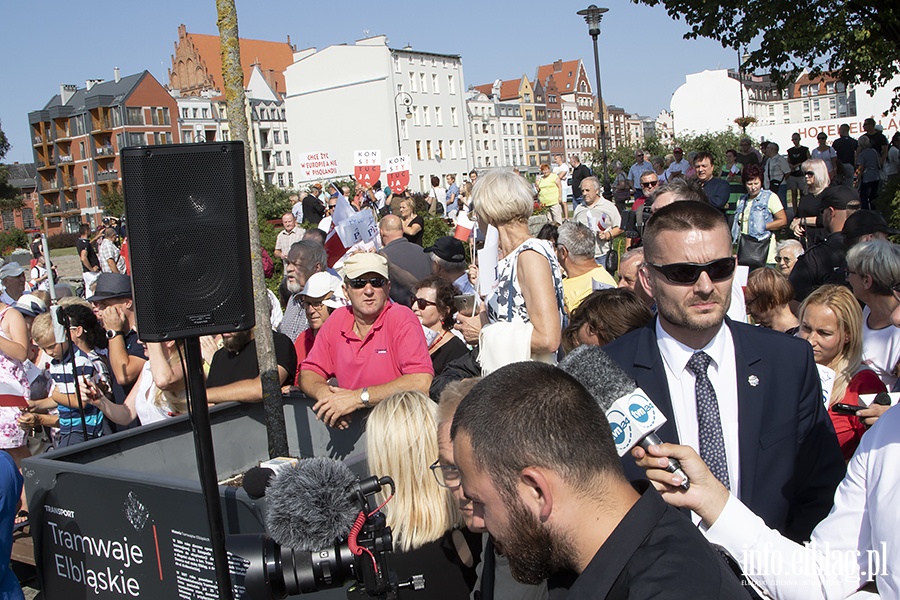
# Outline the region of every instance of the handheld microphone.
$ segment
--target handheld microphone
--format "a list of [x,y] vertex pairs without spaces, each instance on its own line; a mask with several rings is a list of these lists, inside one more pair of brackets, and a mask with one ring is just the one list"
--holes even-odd
[[262,498],[266,493],[266,488],[271,480],[275,475],[275,471],[269,468],[256,466],[249,469],[243,476],[242,487],[249,497],[256,499]]
[[266,528],[274,540],[283,546],[302,551],[319,551],[346,537],[360,512],[360,508],[352,500],[353,488],[358,479],[344,464],[334,460],[322,457],[301,460],[298,465],[281,469],[266,488],[267,511],[266,518]]
[[[581,383],[594,398],[608,419],[619,456],[623,457],[637,444],[646,450],[649,446],[663,443],[656,432],[666,422],[666,418],[650,399],[628,374],[598,346],[583,345],[574,349],[559,363],[559,367]],[[669,457],[666,470],[679,476],[682,480],[680,487],[685,490],[689,489],[689,480],[677,459]]]

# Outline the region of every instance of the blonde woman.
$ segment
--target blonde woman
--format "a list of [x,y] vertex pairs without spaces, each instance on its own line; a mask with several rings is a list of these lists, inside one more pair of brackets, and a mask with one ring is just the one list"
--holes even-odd
[[800,199],[796,216],[791,223],[791,229],[796,237],[801,240],[806,249],[825,239],[826,233],[821,222],[820,214],[821,194],[830,185],[830,179],[826,163],[820,159],[810,159],[802,163],[801,167],[809,192]]
[[438,459],[437,428],[435,419],[436,405],[426,396],[418,392],[400,392],[387,398],[372,409],[367,421],[367,448],[370,473],[393,478],[396,485],[395,495],[383,509],[394,538],[393,566],[400,580],[421,572],[428,583],[428,597],[447,600],[468,597],[474,584],[476,558],[481,546],[481,537],[461,528],[462,521],[457,502],[448,488],[440,486],[429,468]]
[[[862,312],[853,294],[845,286],[825,285],[818,288],[805,299],[799,310],[800,328],[798,336],[811,343],[816,364],[828,367],[834,372],[828,404],[830,417],[834,426],[845,460],[850,460],[866,428],[857,417],[835,412],[834,407],[837,403],[859,405],[859,394],[885,392],[885,386],[873,371],[862,366]],[[828,388],[826,375],[823,379],[823,390]]]

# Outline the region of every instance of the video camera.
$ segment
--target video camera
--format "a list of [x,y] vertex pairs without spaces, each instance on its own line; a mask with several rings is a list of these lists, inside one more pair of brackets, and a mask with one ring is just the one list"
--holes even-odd
[[243,586],[244,592],[235,596],[251,600],[277,598],[341,587],[350,581],[354,583],[348,591],[348,597],[396,598],[398,589],[407,587],[416,590],[424,589],[424,578],[419,574],[399,583],[390,567],[388,555],[392,550],[392,534],[374,496],[387,486],[394,492],[394,481],[390,478],[373,476],[353,483],[350,499],[359,510],[359,514],[349,534],[329,547],[314,551],[300,551],[280,544],[267,534],[244,534],[228,536],[226,546],[231,556],[231,567],[237,591]]

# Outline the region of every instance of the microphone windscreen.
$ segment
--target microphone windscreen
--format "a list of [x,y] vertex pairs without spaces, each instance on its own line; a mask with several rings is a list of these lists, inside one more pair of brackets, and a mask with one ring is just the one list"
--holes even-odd
[[270,481],[274,477],[275,473],[272,469],[257,466],[250,469],[244,474],[242,485],[243,490],[252,498],[257,499],[263,497],[266,493],[266,488]]
[[874,399],[873,404],[885,406],[891,406],[891,396],[886,392],[879,392]]
[[360,510],[350,497],[357,478],[343,463],[327,458],[302,459],[297,466],[282,469],[270,483],[266,491],[266,528],[273,539],[283,546],[303,551],[318,551],[330,546],[337,540],[347,536]]
[[635,382],[611,357],[598,346],[590,345],[581,345],[568,354],[558,366],[578,381],[588,390],[598,403],[605,414],[617,399],[634,391],[637,387]]

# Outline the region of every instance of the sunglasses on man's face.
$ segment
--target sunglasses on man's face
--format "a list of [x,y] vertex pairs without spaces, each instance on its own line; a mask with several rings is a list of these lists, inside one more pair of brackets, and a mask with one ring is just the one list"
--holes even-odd
[[657,180],[653,180],[655,181],[651,181],[641,182],[641,187],[644,188],[650,188],[659,185],[659,181]]
[[659,265],[651,263],[646,263],[662,274],[670,283],[682,285],[695,284],[703,273],[706,272],[711,281],[715,282],[724,281],[732,276],[736,267],[736,263],[733,257],[714,260],[705,264],[687,263],[675,263],[664,265]]
[[368,284],[372,285],[373,288],[382,288],[387,282],[386,278],[380,277],[368,278],[370,279],[362,278],[356,278],[348,280],[349,287],[353,289],[363,289]]

